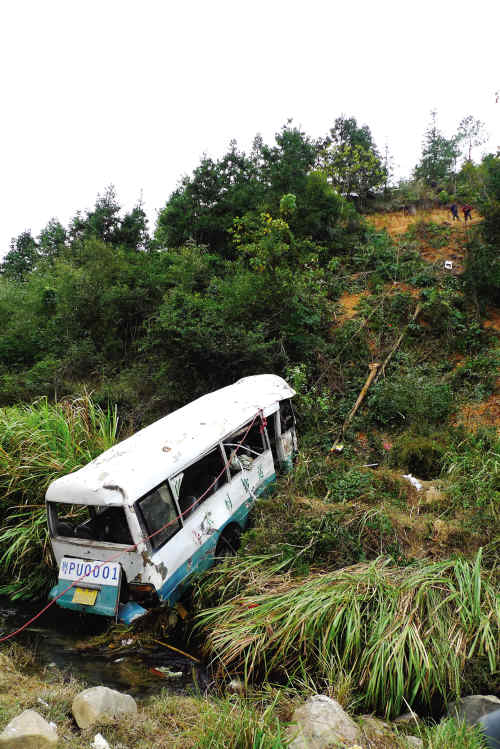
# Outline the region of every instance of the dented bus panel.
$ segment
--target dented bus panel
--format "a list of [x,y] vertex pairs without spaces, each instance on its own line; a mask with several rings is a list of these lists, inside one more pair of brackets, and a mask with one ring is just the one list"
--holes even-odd
[[253,504],[269,487],[278,472],[291,469],[297,449],[297,439],[291,398],[296,394],[283,379],[274,375],[259,375],[242,379],[232,385],[204,396],[163,418],[111,448],[83,468],[53,482],[46,492],[47,515],[52,546],[59,569],[59,579],[49,595],[62,607],[108,616],[115,616],[128,623],[160,603],[176,603],[194,573],[208,568],[215,558],[234,551]]

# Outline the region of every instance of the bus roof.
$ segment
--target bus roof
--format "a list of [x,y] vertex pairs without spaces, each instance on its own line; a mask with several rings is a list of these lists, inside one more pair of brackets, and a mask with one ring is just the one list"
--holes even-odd
[[244,378],[231,385],[203,396],[166,416],[109,449],[81,469],[55,480],[48,488],[46,495],[47,501],[96,505],[116,505],[131,504],[167,478],[173,475],[212,447],[229,434],[249,421],[262,409],[265,416],[274,412],[278,406],[278,401],[292,397],[296,393],[282,378],[275,375],[264,374]]

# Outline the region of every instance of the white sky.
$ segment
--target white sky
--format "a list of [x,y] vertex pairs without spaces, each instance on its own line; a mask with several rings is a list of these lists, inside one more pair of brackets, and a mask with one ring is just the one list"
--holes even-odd
[[78,209],[91,208],[98,193],[113,182],[123,207],[131,208],[142,194],[152,230],[156,216],[183,173],[191,172],[204,152],[218,158],[234,137],[245,150],[259,131],[268,142],[289,116],[312,137],[326,134],[339,114],[357,117],[358,124],[368,124],[381,151],[387,141],[401,175],[408,174],[418,159],[422,137],[432,108],[437,108],[440,128],[450,137],[464,115],[471,114],[485,122],[492,138],[483,150],[495,150],[500,143],[500,104],[495,104],[494,92],[500,89],[499,41],[500,3],[490,0],[422,0],[410,3],[403,0],[285,0],[182,0],[0,0],[0,86],[2,109],[0,141],[0,257],[8,248],[10,238],[29,228],[35,236],[53,215],[65,224]]

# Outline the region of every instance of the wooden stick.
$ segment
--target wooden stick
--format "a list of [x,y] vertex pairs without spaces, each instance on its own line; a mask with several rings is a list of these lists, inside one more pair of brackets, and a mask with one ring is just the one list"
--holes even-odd
[[343,425],[342,429],[342,433],[343,433],[352,420],[359,407],[363,401],[368,390],[377,373],[380,363],[373,363],[369,365],[370,373],[353,407],[349,413]]

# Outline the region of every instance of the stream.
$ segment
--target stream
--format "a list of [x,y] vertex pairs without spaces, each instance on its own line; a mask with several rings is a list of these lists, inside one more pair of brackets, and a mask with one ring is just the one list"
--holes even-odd
[[[165,689],[173,694],[185,694],[197,690],[204,691],[208,685],[208,678],[203,666],[184,656],[159,645],[153,650],[139,648],[129,639],[122,640],[114,651],[104,647],[102,654],[97,650],[82,652],[81,645],[88,638],[104,633],[109,625],[109,620],[102,617],[76,614],[53,606],[29,627],[12,640],[30,649],[36,656],[42,667],[58,669],[67,678],[73,676],[88,687],[102,685],[128,693],[139,699]],[[13,602],[0,596],[0,634],[7,634],[15,630],[37,613],[43,605],[24,602]],[[169,639],[169,644],[190,653],[189,645]]]

